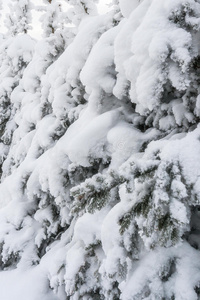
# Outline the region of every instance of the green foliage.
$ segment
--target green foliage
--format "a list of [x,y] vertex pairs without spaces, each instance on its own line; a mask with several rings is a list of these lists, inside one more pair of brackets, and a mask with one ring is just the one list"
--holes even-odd
[[177,244],[180,240],[182,236],[182,227],[187,225],[182,223],[174,217],[170,207],[172,202],[176,199],[186,205],[188,205],[190,191],[189,193],[190,187],[186,185],[182,170],[179,164],[165,163],[156,160],[151,166],[151,162],[147,168],[139,167],[133,165],[132,167],[133,171],[132,176],[126,183],[128,186],[130,181],[134,181],[134,189],[127,189],[127,195],[132,198],[133,203],[130,209],[119,218],[120,233],[123,237],[129,230],[130,225],[136,223],[137,225],[137,220],[143,220],[143,226],[139,225],[138,229],[142,238],[145,240],[146,238],[150,239],[151,248],[153,249],[159,245],[166,247]]
[[94,213],[96,209],[97,210],[100,210],[105,206],[107,201],[108,201],[109,196],[109,192],[107,191],[101,191],[98,193],[94,193],[91,198],[88,199],[88,202],[87,209],[89,213]]
[[124,234],[124,233],[129,227],[131,223],[134,216],[134,209],[132,208],[129,212],[125,213],[119,220],[120,230],[119,230],[121,235]]
[[71,194],[74,200],[72,207],[71,213],[76,214],[82,211],[88,211],[89,213],[93,213],[97,210],[101,210],[107,203],[115,201],[116,202],[118,198],[118,193],[116,189],[119,185],[123,183],[125,179],[121,176],[117,176],[119,175],[112,171],[106,175],[99,174],[95,175],[90,179],[85,180],[82,184],[71,189]]
[[80,267],[78,272],[77,273],[74,280],[74,287],[73,294],[77,294],[80,300],[81,299],[85,299],[85,298],[102,300],[104,299],[104,295],[103,295],[100,283],[99,264],[97,252],[98,254],[101,250],[102,244],[101,246],[101,241],[97,240],[96,242],[85,247],[85,259],[84,264]]
[[172,275],[173,277],[173,275],[176,271],[176,258],[172,258],[174,259],[169,259],[162,267],[159,271],[159,276],[163,282],[167,282]]
[[169,16],[169,20],[174,23],[181,28],[183,28],[189,31],[193,30],[194,31],[198,31],[199,29],[199,18],[198,11],[197,7],[191,5],[191,3],[187,2],[185,2],[175,9],[173,10]]

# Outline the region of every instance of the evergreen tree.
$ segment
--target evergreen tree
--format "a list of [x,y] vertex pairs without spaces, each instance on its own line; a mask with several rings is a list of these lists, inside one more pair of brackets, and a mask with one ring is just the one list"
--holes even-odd
[[[200,51],[199,44],[200,4],[199,0],[181,1],[159,0],[122,0],[115,2],[112,11],[102,16],[97,15],[94,1],[66,1],[72,8],[64,14],[56,1],[45,1],[46,6],[43,18],[44,39],[37,44],[33,58],[20,65],[17,59],[16,70],[12,68],[16,61],[16,53],[11,64],[0,72],[7,82],[12,82],[4,99],[11,100],[15,109],[5,120],[5,129],[13,120],[16,125],[10,139],[10,145],[3,153],[6,158],[2,167],[3,174],[0,189],[0,223],[1,265],[2,269],[16,266],[29,268],[38,264],[46,270],[51,287],[61,300],[92,299],[100,300],[179,299],[198,299],[200,275],[199,208],[199,172],[200,168],[199,159],[200,148],[199,137],[199,63]],[[11,58],[12,51],[8,46],[6,54]],[[69,26],[61,22],[63,16],[67,16],[66,21]],[[18,40],[25,33],[23,28],[19,33]],[[2,55],[2,64],[8,61]]]
[[[6,220],[10,227],[4,227],[1,234],[2,250],[2,267],[8,267],[19,262],[21,266],[34,265],[38,263],[54,240],[59,240],[64,233],[68,236],[67,228],[71,225],[69,232],[73,229],[76,217],[69,215],[71,198],[69,192],[72,185],[78,184],[86,178],[92,176],[100,167],[101,163],[97,161],[94,165],[85,168],[81,165],[71,162],[63,150],[63,146],[59,146],[65,138],[64,134],[69,125],[77,118],[81,110],[86,107],[87,94],[83,85],[80,81],[80,73],[94,44],[98,41],[100,35],[112,25],[112,18],[108,16],[96,17],[79,29],[78,34],[64,52],[59,52],[54,57],[53,48],[58,46],[57,39],[54,39],[55,32],[37,44],[32,61],[26,68],[23,77],[11,96],[15,101],[16,112],[14,118],[18,126],[13,135],[10,151],[3,165],[3,173],[4,183],[2,187],[8,200],[7,185],[14,175],[18,183],[12,187],[10,203],[2,212],[2,217],[9,212],[8,206],[18,206],[18,211],[13,210]],[[56,284],[51,283],[53,288],[61,294],[63,287],[63,282],[56,281]],[[58,278],[63,262],[64,256],[61,265],[57,263],[56,274]],[[51,160],[55,155],[60,157],[57,161]],[[80,47],[82,43],[84,51],[80,54]],[[69,243],[69,236],[63,246]],[[6,238],[4,229],[9,231]],[[44,159],[50,162],[44,165]],[[90,293],[94,293],[93,285]],[[47,170],[48,166],[54,171]],[[32,168],[29,161],[33,161]],[[16,222],[11,220],[16,217]],[[15,200],[12,195],[16,195]],[[84,49],[87,44],[87,50]]]
[[31,25],[30,25],[32,17],[31,15],[31,11],[32,5],[30,0],[12,0],[10,1],[12,2],[8,3],[10,11],[7,16],[6,21],[5,19],[5,24],[8,30],[8,34],[12,36],[14,36],[21,33],[27,34],[28,30],[31,29]]
[[96,2],[97,4],[98,0],[93,0],[95,1],[89,0],[65,0],[68,4],[72,6],[73,8],[68,11],[68,18],[73,22],[75,26],[78,26],[83,18],[89,15],[97,15],[97,11]]
[[[8,30],[4,38],[1,43],[0,52],[0,62],[1,60],[0,75],[1,80],[0,87],[0,130],[1,160],[1,168],[4,160],[6,159],[12,138],[12,135],[17,126],[14,117],[16,109],[11,99],[11,94],[18,84],[23,75],[24,70],[32,58],[34,46],[34,42],[27,33],[31,19],[30,2],[19,1],[19,3],[10,3],[10,13],[6,17],[5,23],[6,23]],[[2,174],[2,169],[0,173]]]

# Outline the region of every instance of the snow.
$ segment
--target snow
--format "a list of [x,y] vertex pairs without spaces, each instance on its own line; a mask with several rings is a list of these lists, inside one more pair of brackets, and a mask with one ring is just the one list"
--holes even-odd
[[[194,284],[197,279],[196,276],[191,277],[191,271],[194,266],[197,270],[199,265],[194,263],[198,261],[199,254],[195,250],[184,243],[182,246],[177,247],[170,250],[164,249],[159,249],[153,253],[144,253],[143,260],[142,264],[139,263],[137,264],[132,276],[129,280],[129,284],[122,283],[121,287],[123,291],[122,294],[122,300],[130,300],[134,297],[137,299],[143,292],[145,295],[147,279],[151,278],[151,288],[153,288],[155,297],[161,297],[165,295],[170,298],[173,294],[173,286],[170,280],[165,283],[159,281],[158,277],[160,268],[164,268],[168,266],[172,257],[177,257],[178,261],[179,260],[177,272],[180,277],[175,278],[175,291],[175,295],[176,299],[197,299],[196,294],[193,288]],[[174,278],[171,278],[172,281]]]
[[138,152],[141,146],[142,142],[144,138],[142,133],[138,130],[136,130],[133,126],[128,124],[125,122],[118,122],[116,126],[115,126],[110,130],[109,131],[107,135],[107,139],[110,145],[111,145],[112,157],[111,168],[117,168],[125,161],[130,157],[131,153],[136,152]]
[[[115,82],[114,73],[113,75],[112,67],[114,63],[113,59],[114,49],[114,40],[118,32],[118,27],[111,29],[104,34],[100,38],[93,48],[85,65],[81,73],[80,77],[82,82],[89,88],[97,89],[101,89],[107,93],[111,93],[113,89]],[[108,71],[110,67],[110,72]],[[101,53],[101,55],[98,54]]]
[[131,13],[139,4],[140,0],[120,0],[119,2],[121,11],[124,17],[128,18]]
[[28,270],[23,270],[17,269],[9,271],[0,272],[0,280],[1,300],[7,300],[16,299],[25,300],[29,299],[30,300],[59,300],[59,298],[51,292],[49,292],[48,285],[47,276],[43,270],[39,267],[33,267]]
[[[119,116],[119,112],[115,110],[100,115],[95,118],[86,126],[82,125],[86,118],[85,115],[87,112],[84,113],[74,125],[72,125],[70,129],[66,135],[63,142],[68,141],[66,149],[66,152],[72,162],[77,163],[83,166],[89,166],[90,164],[88,160],[88,156],[93,154],[93,148],[98,146],[98,143],[102,143],[106,136],[110,128],[114,126],[118,120]],[[62,139],[59,143],[59,147],[62,142]],[[89,120],[88,116],[87,118],[88,122]]]
[[[70,300],[93,299],[95,293],[104,295],[106,300],[119,299],[123,300],[144,299],[198,299],[195,289],[199,284],[199,249],[200,159],[199,92],[197,71],[199,55],[199,7],[196,1],[166,0],[125,0],[115,1],[115,10],[99,16],[91,0],[78,1],[70,0],[71,8],[69,14],[63,15],[57,2],[51,1],[43,18],[44,37],[39,43],[20,31],[18,36],[3,38],[0,48],[0,140],[1,177],[0,190],[0,236],[2,267],[6,270],[0,273],[1,300],[23,299],[34,300],[64,300],[68,296]],[[62,27],[64,16],[70,27]]]

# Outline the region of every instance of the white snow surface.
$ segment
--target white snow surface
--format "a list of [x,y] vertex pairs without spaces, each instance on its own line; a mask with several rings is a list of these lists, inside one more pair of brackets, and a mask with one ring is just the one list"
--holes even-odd
[[121,11],[124,17],[128,18],[131,13],[139,4],[140,0],[120,0],[119,2]]
[[28,270],[23,270],[17,269],[9,271],[0,272],[0,290],[1,290],[0,294],[1,300],[10,300],[14,299],[19,300],[59,300],[59,298],[51,292],[49,291],[48,284],[47,275],[40,266],[34,267]]
[[[191,207],[200,204],[200,142],[200,126],[190,128],[191,132],[178,133],[177,127],[186,126],[200,113],[199,96],[193,114],[189,110],[188,99],[180,96],[188,89],[193,78],[188,71],[191,61],[199,50],[196,41],[199,37],[169,21],[169,14],[183,3],[199,9],[197,1],[191,0],[184,1],[156,0],[120,0],[119,4],[124,17],[118,25],[113,27],[112,13],[100,16],[84,16],[76,27],[77,32],[63,50],[61,35],[45,38],[36,44],[27,34],[4,41],[0,47],[0,73],[1,109],[1,115],[9,115],[2,142],[12,136],[11,143],[0,143],[0,156],[2,163],[2,180],[0,186],[0,242],[2,246],[2,260],[5,264],[14,253],[22,255],[16,270],[0,272],[0,300],[64,300],[68,294],[71,300],[77,300],[98,286],[94,273],[101,277],[101,284],[105,291],[113,291],[112,280],[118,281],[122,300],[140,299],[147,286],[152,292],[155,299],[172,298],[184,300],[197,299],[193,288],[199,284],[200,257],[197,251],[181,238],[190,229]],[[172,245],[171,239],[161,248],[167,230],[158,230],[157,218],[165,216],[166,212],[177,231],[177,246]],[[175,258],[176,272],[164,283],[160,281],[161,271]],[[147,192],[152,196],[148,198],[150,208],[147,214],[132,213],[131,208],[142,205]],[[153,112],[152,127],[145,131],[139,128],[145,117]],[[132,214],[132,220],[124,233],[120,234],[120,223],[123,218]],[[134,231],[137,231],[139,253],[130,253]],[[176,93],[173,99],[163,99],[165,89],[169,85]],[[38,266],[31,266],[38,263],[38,250],[46,244],[51,243],[45,250]],[[101,197],[98,209],[91,213],[94,200],[98,201],[99,193]],[[80,289],[76,290],[77,275],[82,276]],[[87,206],[80,211],[72,212],[78,204]],[[9,100],[10,110],[4,112],[4,104]],[[192,187],[192,194],[188,196],[188,186]],[[169,172],[174,176],[169,185]],[[134,172],[137,168],[139,175],[140,181]],[[91,175],[86,179],[85,169]],[[120,189],[116,191],[115,179]],[[49,285],[57,294],[50,292]],[[100,207],[105,199],[105,207]],[[153,245],[159,245],[153,250]]]

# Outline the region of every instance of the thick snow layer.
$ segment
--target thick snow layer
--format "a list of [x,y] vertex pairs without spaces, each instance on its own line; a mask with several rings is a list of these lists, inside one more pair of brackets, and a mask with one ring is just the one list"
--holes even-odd
[[119,118],[119,112],[115,110],[113,111],[107,112],[99,116],[96,116],[90,123],[85,126],[84,125],[86,119],[89,120],[89,119],[85,117],[86,112],[82,115],[78,121],[71,126],[66,135],[63,142],[67,139],[68,143],[66,149],[68,155],[72,162],[78,163],[81,165],[86,166],[90,165],[88,160],[90,155],[92,155],[93,148],[98,146],[98,143],[105,143],[105,139],[108,132],[110,128],[111,128],[115,125]]
[[[199,246],[199,221],[198,209],[200,201],[200,145],[199,141],[200,129],[198,125],[200,113],[198,79],[195,72],[190,74],[199,65],[199,18],[197,1],[165,0],[118,0],[123,16],[117,11],[100,16],[86,16],[88,0],[80,1],[71,0],[72,8],[70,12],[73,20],[73,6],[75,4],[80,24],[69,29],[77,33],[65,45],[62,33],[54,35],[51,27],[51,36],[36,44],[25,34],[5,40],[0,47],[0,92],[2,96],[0,100],[0,153],[2,177],[0,187],[0,241],[3,265],[7,266],[21,257],[17,269],[0,273],[0,300],[54,300],[58,299],[49,291],[49,283],[61,300],[68,296],[71,300],[94,299],[94,291],[103,293],[106,300],[119,299],[123,300],[142,299],[148,295],[149,299],[195,299],[195,286],[199,286],[199,251],[191,247],[184,236],[189,235],[191,221],[196,228],[188,240],[195,247]],[[172,262],[172,269],[164,272]]]
[[[165,294],[168,299],[174,294],[176,299],[188,300],[189,299],[197,299],[196,294],[193,287],[197,279],[197,275],[199,266],[199,254],[196,250],[189,246],[185,243],[181,246],[169,249],[158,249],[154,252],[148,253],[143,253],[143,262],[137,264],[135,270],[133,270],[133,273],[127,284],[125,282],[121,283],[122,294],[121,298],[124,300],[130,300],[134,297],[136,299],[140,297],[142,291],[145,287],[147,282],[150,277],[150,285],[153,292],[155,296],[155,299],[159,299],[161,295]],[[174,276],[177,277],[165,282],[160,282],[158,275],[161,267],[164,271],[164,266],[167,265],[172,257],[176,257],[179,261],[177,268],[177,274]],[[195,269],[197,274],[192,277],[190,272]],[[175,284],[173,287],[172,281],[175,280]]]
[[122,121],[120,122],[119,122],[108,132],[107,137],[108,143],[109,143],[112,154],[111,168],[117,168],[125,161],[135,152],[136,154],[140,150],[142,143],[151,139],[155,137],[159,133],[155,130],[150,130],[144,134],[139,130],[137,130],[134,126],[127,123],[123,121]]
[[[113,89],[115,82],[115,78],[112,70],[114,62],[114,40],[119,31],[117,27],[111,29],[104,34],[100,38],[96,44],[93,48],[85,65],[81,73],[81,79],[84,84],[89,88],[97,89],[100,88],[107,93],[111,93]],[[98,54],[101,53],[101,55]]]
[[49,292],[47,274],[43,271],[41,267],[33,267],[28,270],[24,270],[16,269],[16,270],[0,272],[0,296],[1,300],[10,300],[14,299],[19,300],[59,300],[59,298],[52,293],[54,292]]
[[131,13],[139,4],[140,0],[120,0],[119,2],[121,11],[124,17],[128,18]]
[[19,35],[11,44],[8,48],[7,51],[8,56],[13,60],[14,67],[16,62],[16,67],[17,65],[17,58],[21,56],[24,62],[28,62],[31,60],[33,51],[34,49],[35,41],[27,35]]

